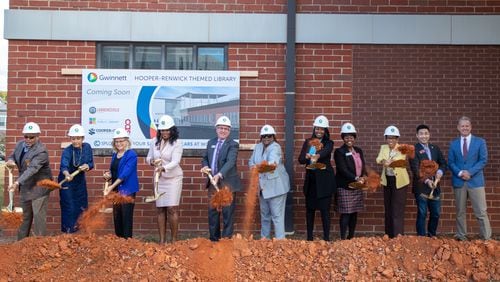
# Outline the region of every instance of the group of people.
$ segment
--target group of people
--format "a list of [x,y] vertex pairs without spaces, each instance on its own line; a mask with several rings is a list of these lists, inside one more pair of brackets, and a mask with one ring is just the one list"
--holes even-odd
[[[415,156],[410,158],[400,149],[398,128],[392,125],[386,128],[384,135],[387,144],[382,145],[375,162],[382,165],[380,183],[383,187],[385,218],[385,233],[391,238],[404,233],[404,220],[407,189],[410,183],[410,177],[405,165],[393,165],[400,161],[409,160],[413,178],[413,190],[417,206],[416,230],[419,236],[436,236],[441,207],[440,181],[448,168],[452,174],[452,183],[456,204],[457,240],[466,240],[467,231],[465,214],[467,197],[471,199],[474,214],[479,221],[481,238],[487,240],[491,238],[491,227],[488,219],[485,195],[483,169],[487,161],[487,148],[484,140],[471,134],[472,125],[470,118],[462,117],[458,122],[460,137],[451,142],[448,155],[448,165],[438,146],[430,143],[430,128],[423,124],[416,127]],[[328,119],[321,115],[314,120],[311,137],[304,141],[298,160],[305,168],[303,191],[305,197],[307,240],[313,240],[315,212],[320,211],[323,230],[323,240],[330,241],[330,208],[334,198],[339,215],[340,239],[350,239],[354,237],[359,212],[364,210],[364,191],[360,188],[367,180],[367,168],[363,151],[355,145],[357,132],[353,124],[347,123],[342,125],[340,134],[343,144],[334,150],[334,144],[330,137]],[[171,227],[171,242],[178,240],[179,210],[183,179],[183,171],[180,165],[183,151],[178,130],[172,117],[164,114],[159,120],[156,135],[152,141],[145,161],[154,169],[158,227],[160,243],[167,243],[167,227]],[[18,142],[6,165],[19,168],[19,177],[8,189],[20,191],[21,206],[23,210],[23,221],[18,231],[18,240],[28,236],[34,220],[33,234],[41,236],[46,234],[46,215],[50,191],[35,184],[40,180],[52,178],[47,149],[39,140],[40,128],[36,123],[28,122],[23,129],[24,140]],[[260,141],[255,147],[247,165],[254,169],[264,163],[273,168],[258,172],[258,191],[262,238],[272,238],[271,231],[274,226],[274,238],[285,239],[285,209],[287,194],[290,190],[289,177],[283,163],[283,154],[274,128],[267,124],[260,129]],[[92,149],[89,144],[84,142],[84,128],[76,123],[67,132],[72,143],[62,151],[58,181],[66,180],[60,190],[61,222],[61,231],[67,233],[78,231],[78,218],[88,207],[85,173],[94,168]],[[231,121],[227,116],[220,116],[215,123],[216,137],[209,140],[201,162],[201,172],[207,175],[206,187],[208,191],[209,203],[219,187],[228,187],[232,193],[242,190],[241,180],[237,169],[238,143],[230,137]],[[138,157],[131,145],[128,133],[120,127],[114,131],[112,146],[114,151],[109,168],[104,174],[105,181],[111,181],[105,192],[116,191],[122,195],[134,198],[139,189],[137,170]],[[231,237],[234,230],[235,200],[218,210],[209,205],[208,210],[209,238],[213,241]],[[113,216],[116,235],[125,238],[132,237],[134,202],[113,204]],[[425,160],[435,161],[439,167],[435,174],[423,179],[419,174],[421,162]],[[335,171],[331,161],[333,151]],[[428,211],[430,216],[426,227],[426,220]]]

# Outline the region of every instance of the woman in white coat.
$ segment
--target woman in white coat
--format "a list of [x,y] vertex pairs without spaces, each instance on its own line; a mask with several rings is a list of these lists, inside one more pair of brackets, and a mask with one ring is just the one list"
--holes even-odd
[[163,115],[159,121],[157,136],[152,139],[150,148],[146,160],[151,166],[155,167],[155,173],[161,173],[158,182],[158,194],[161,195],[156,201],[160,243],[166,243],[166,226],[168,221],[170,226],[172,242],[177,241],[178,227],[178,210],[182,189],[183,170],[180,166],[183,150],[181,142],[179,142],[179,132],[171,116]]
[[261,164],[264,160],[270,165],[276,165],[276,169],[272,171],[259,173],[259,197],[261,220],[261,237],[270,239],[271,235],[271,220],[274,224],[275,236],[276,239],[285,239],[285,221],[284,223],[286,199],[287,194],[290,189],[289,181],[289,177],[283,164],[281,147],[277,142],[275,137],[276,133],[273,127],[269,125],[264,125],[261,130],[260,135],[260,143],[256,144],[252,155],[249,161],[249,166],[252,167]]

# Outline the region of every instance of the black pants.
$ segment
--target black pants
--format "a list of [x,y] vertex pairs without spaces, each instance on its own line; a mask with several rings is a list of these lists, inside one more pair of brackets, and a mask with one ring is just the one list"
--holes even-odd
[[[357,223],[357,217],[358,213],[356,211],[355,213],[343,214],[340,215],[339,223],[340,225],[340,236],[342,240],[347,239],[345,238],[350,239],[354,237],[355,228]],[[349,235],[347,235],[347,228],[349,231]]]
[[[123,204],[117,204],[113,205],[113,215],[115,231],[116,236],[124,238],[131,238],[133,231],[133,215],[135,203],[125,203]],[[135,193],[128,196],[135,198]]]
[[391,238],[393,238],[400,234],[403,235],[404,233],[404,224],[405,208],[406,200],[407,186],[403,187],[399,189],[396,188],[396,176],[386,176],[387,180],[387,185],[384,189],[384,198],[385,220],[385,233]]
[[[323,240],[328,241],[330,240],[330,235],[329,237],[330,229],[330,208],[328,207],[324,207],[320,209],[319,208],[321,215],[323,231]],[[307,236],[307,240],[309,241],[313,241],[313,233],[314,225],[315,213],[316,209],[306,208],[306,214]]]

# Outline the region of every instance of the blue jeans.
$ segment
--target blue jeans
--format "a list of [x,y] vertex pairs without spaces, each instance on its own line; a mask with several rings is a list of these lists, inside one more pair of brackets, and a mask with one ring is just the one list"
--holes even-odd
[[[441,200],[430,200],[424,197],[419,194],[415,194],[415,197],[417,205],[417,211],[416,228],[418,236],[436,236],[437,226],[438,226],[441,209]],[[425,224],[428,210],[430,214],[426,232]]]

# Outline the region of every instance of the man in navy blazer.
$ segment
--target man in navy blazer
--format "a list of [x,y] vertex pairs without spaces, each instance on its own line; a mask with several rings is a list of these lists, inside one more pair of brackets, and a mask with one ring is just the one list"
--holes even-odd
[[[410,160],[410,164],[413,177],[413,192],[415,196],[417,207],[416,227],[417,235],[422,236],[436,236],[441,210],[441,200],[440,196],[441,192],[440,185],[440,181],[446,170],[446,161],[439,147],[433,144],[429,143],[430,135],[430,129],[426,124],[417,125],[416,132],[416,136],[419,142],[415,144],[415,157]],[[425,178],[420,178],[420,165],[423,160],[431,160],[437,163],[439,167],[435,175]],[[429,209],[429,220],[426,229],[425,225],[428,211]]]
[[[210,139],[207,144],[207,149],[202,160],[202,172],[209,170],[213,174],[214,182],[221,188],[225,186],[229,188],[233,192],[241,191],[241,183],[237,168],[237,159],[239,147],[238,143],[229,137],[231,126],[231,122],[227,116],[221,116],[216,123],[216,131],[217,137]],[[233,235],[234,227],[234,214],[235,204],[233,195],[233,202],[228,207],[223,207],[221,212],[209,206],[208,214],[208,218],[210,237],[210,241],[218,241],[221,237],[229,238]],[[209,200],[214,195],[215,189],[207,178],[207,184]],[[223,224],[222,235],[220,228],[220,214],[223,218]]]
[[485,140],[471,134],[472,127],[470,118],[464,116],[459,119],[457,128],[461,136],[451,142],[448,155],[449,167],[452,173],[452,184],[455,196],[457,230],[455,235],[458,240],[463,241],[467,239],[466,212],[466,205],[467,197],[470,198],[474,214],[478,220],[480,228],[480,235],[482,239],[489,240],[492,233],[487,211],[485,192],[485,183],[483,169],[487,162],[487,148]]

